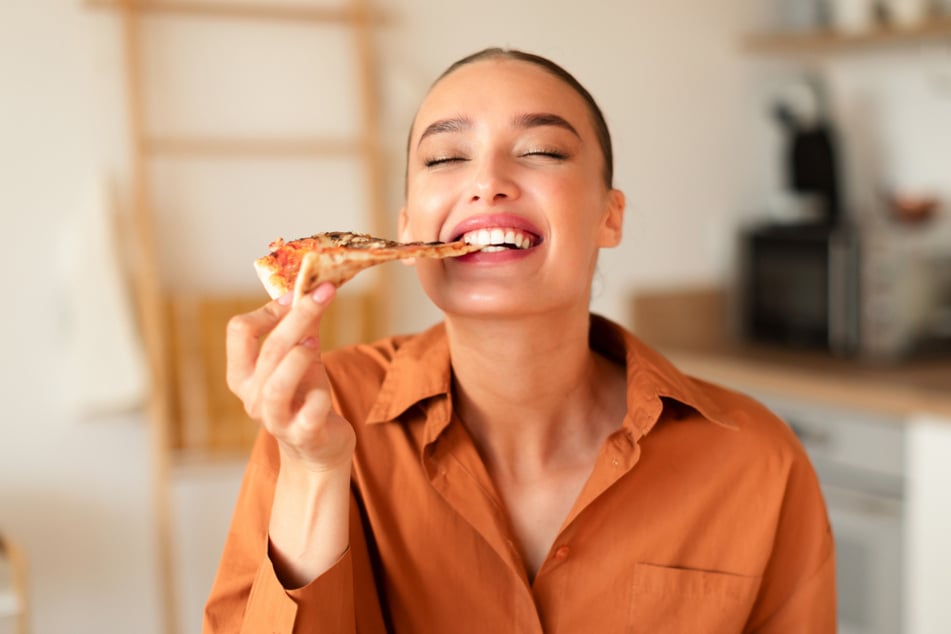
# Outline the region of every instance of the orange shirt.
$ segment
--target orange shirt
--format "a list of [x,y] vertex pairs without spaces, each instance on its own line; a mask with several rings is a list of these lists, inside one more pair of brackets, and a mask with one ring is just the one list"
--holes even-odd
[[619,428],[605,443],[590,476],[534,580],[530,582],[513,541],[505,509],[465,428],[453,414],[449,349],[443,325],[420,334],[329,353],[324,357],[339,412],[356,427],[357,445],[353,468],[350,548],[334,567],[305,587],[284,591],[268,558],[267,530],[279,459],[274,440],[262,433],[252,452],[218,574],[205,609],[204,632],[336,632],[437,634],[534,633],[835,633],[834,545],[816,476],[800,444],[785,424],[751,398],[681,374],[664,358],[618,326],[592,316],[591,347],[626,367],[628,412]]

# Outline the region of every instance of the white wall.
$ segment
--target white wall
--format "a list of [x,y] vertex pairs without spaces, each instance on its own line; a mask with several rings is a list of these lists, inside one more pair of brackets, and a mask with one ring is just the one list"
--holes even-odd
[[[881,210],[882,193],[894,188],[912,192],[937,193],[944,201],[951,201],[951,170],[948,166],[951,159],[951,48],[945,43],[869,52],[863,55],[845,55],[824,65],[843,136],[847,143],[848,179],[854,204],[860,211]],[[942,221],[948,222],[950,214],[946,205]]]
[[0,321],[3,340],[0,364],[0,402],[4,408],[0,431],[0,528],[22,543],[29,557],[34,631],[40,633],[158,632],[158,622],[146,430],[140,416],[125,416],[89,421],[67,407],[64,396],[68,379],[64,355],[69,317],[56,247],[61,243],[61,229],[89,196],[103,166],[120,167],[125,164],[122,114],[117,96],[121,79],[115,25],[83,10],[80,2],[70,0],[8,0],[0,6],[0,229],[8,266],[0,284],[4,307]]
[[[63,362],[68,313],[63,303],[63,279],[34,246],[57,233],[105,171],[127,182],[119,31],[115,16],[83,8],[81,0],[7,0],[0,5],[0,224],[8,261],[37,265],[24,276],[6,275],[0,283],[7,305],[0,318],[5,339],[0,370],[0,393],[5,415],[0,432],[0,527],[24,543],[31,557],[36,633],[159,632],[146,427],[141,415],[84,421],[65,399],[70,378]],[[763,18],[763,3],[747,0],[649,2],[541,0],[450,3],[439,0],[385,0],[396,19],[380,34],[385,143],[390,155],[391,207],[399,208],[405,132],[425,87],[451,60],[487,45],[515,46],[552,56],[575,74],[598,97],[614,133],[617,157],[616,184],[629,195],[628,225],[623,246],[603,256],[596,310],[625,321],[627,295],[633,288],[717,281],[727,273],[734,221],[753,212],[773,184],[771,137],[760,97],[762,80],[777,69],[742,57],[737,38]],[[927,135],[931,130],[948,131],[947,99],[915,88],[907,99],[886,90],[873,67],[841,71],[844,100],[873,84],[888,94],[890,106],[873,128],[884,130],[882,142],[892,148],[901,177],[948,181],[934,169],[951,164],[951,148]],[[242,245],[215,283],[246,285],[250,269],[239,263],[273,236],[271,227],[246,221],[266,200],[259,192],[285,191],[280,184],[294,177],[325,196],[326,188],[302,170],[299,176],[266,174],[252,186],[239,179],[230,200],[238,199],[226,226]],[[185,191],[191,176],[159,168],[160,198],[201,207],[214,201],[200,183]],[[436,319],[409,272],[399,269],[407,300],[395,328],[411,331]],[[267,209],[272,222],[291,222],[306,231],[325,229],[307,202],[288,198]],[[215,473],[209,482],[178,486],[184,509],[205,509],[200,496],[233,495],[234,477],[223,483]],[[189,581],[184,620],[195,626],[211,566],[206,556]],[[288,45],[277,32],[244,52],[249,63],[282,65],[272,54]],[[315,94],[301,86],[301,103],[281,109],[281,120],[305,117]],[[178,89],[169,87],[165,107],[176,116]],[[178,530],[194,537],[190,525],[198,516],[182,517]],[[221,543],[208,535],[203,554],[216,553]],[[182,538],[182,548],[203,552],[196,541]],[[180,77],[202,88],[201,77]],[[204,125],[228,123],[209,118]],[[262,177],[252,166],[244,173]]]

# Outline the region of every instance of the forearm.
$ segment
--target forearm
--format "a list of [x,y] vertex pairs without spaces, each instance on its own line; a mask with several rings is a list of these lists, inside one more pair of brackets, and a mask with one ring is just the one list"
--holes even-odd
[[269,552],[275,571],[284,587],[290,589],[304,586],[331,568],[345,552],[349,544],[350,460],[337,468],[317,473],[290,464],[282,465],[277,479],[269,526]]

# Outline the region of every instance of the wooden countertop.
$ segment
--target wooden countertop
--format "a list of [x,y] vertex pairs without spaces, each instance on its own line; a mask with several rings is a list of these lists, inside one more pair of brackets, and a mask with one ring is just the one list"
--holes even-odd
[[951,356],[892,363],[874,363],[836,357],[828,353],[800,351],[782,347],[741,343],[734,334],[738,329],[732,326],[731,309],[736,303],[724,289],[712,286],[671,291],[641,292],[632,298],[632,330],[640,337],[663,353],[683,371],[694,376],[742,391],[771,394],[779,398],[801,399],[849,409],[873,411],[906,419],[915,414],[933,414],[951,421]]
[[914,414],[936,414],[951,421],[951,358],[923,359],[897,363],[872,363],[839,358],[827,354],[805,352],[760,345],[723,343],[714,345],[657,345],[658,349],[686,373],[739,390],[771,393],[783,398],[800,398],[842,408],[869,410],[906,418]]

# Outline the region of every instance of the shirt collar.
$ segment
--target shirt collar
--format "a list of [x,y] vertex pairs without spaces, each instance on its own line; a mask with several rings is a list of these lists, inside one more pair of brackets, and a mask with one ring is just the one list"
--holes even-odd
[[593,349],[612,360],[625,365],[627,376],[627,401],[628,411],[624,424],[632,427],[637,438],[649,432],[659,419],[664,408],[677,409],[690,408],[699,413],[704,419],[731,429],[738,429],[727,412],[713,399],[704,383],[682,373],[669,360],[619,325],[598,315],[591,315],[590,344]]
[[366,422],[372,424],[394,421],[403,413],[418,403],[438,397],[441,404],[428,417],[428,441],[436,437],[448,424],[451,414],[449,405],[451,388],[451,368],[448,341],[444,324],[440,323],[417,335],[407,339],[395,352],[385,376],[376,400],[368,415]]
[[[623,424],[632,428],[637,438],[645,435],[656,423],[665,407],[672,407],[671,401],[695,410],[705,419],[728,428],[737,428],[728,415],[705,390],[702,383],[683,374],[659,353],[617,324],[597,315],[591,315],[590,341],[592,348],[616,362],[625,364],[628,384],[627,397],[628,413]],[[418,403],[431,399],[438,399],[427,417],[427,441],[435,438],[449,423],[451,416],[451,367],[448,342],[444,324],[440,323],[418,335],[407,339],[395,352],[375,402],[367,417],[367,424],[390,422]]]

